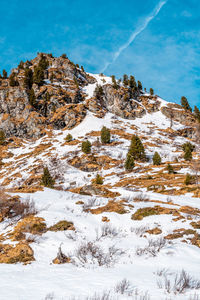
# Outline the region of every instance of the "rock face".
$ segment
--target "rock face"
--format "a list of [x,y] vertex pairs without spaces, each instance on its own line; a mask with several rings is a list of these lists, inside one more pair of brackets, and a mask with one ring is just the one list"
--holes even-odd
[[[15,74],[15,79],[19,84],[15,86],[10,86],[10,79],[0,79],[0,129],[2,129],[7,137],[12,136],[27,138],[36,138],[40,137],[46,133],[46,128],[60,129],[65,127],[69,129],[75,126],[84,118],[86,113],[84,105],[79,105],[84,101],[84,96],[81,91],[81,88],[96,81],[95,79],[84,72],[84,70],[76,66],[67,58],[60,57],[55,59],[51,55],[43,54],[38,54],[38,56],[30,62],[26,62],[22,66],[12,70],[12,74]],[[25,69],[28,67],[32,71],[34,79],[34,69],[37,68],[42,56],[48,63],[48,67],[43,72],[44,79],[42,84],[32,83],[31,87],[35,95],[35,101],[34,106],[30,101],[30,86],[27,88],[24,81],[25,77]],[[45,100],[47,93],[49,96],[48,100]]]
[[174,104],[168,104],[168,106],[164,106],[161,108],[161,112],[168,118],[172,118],[173,120],[185,125],[187,125],[193,123],[193,124],[195,123],[195,119],[191,112],[189,111],[184,110],[180,105]]
[[142,117],[145,113],[145,108],[141,105],[139,101],[134,100],[130,99],[126,89],[122,87],[118,90],[114,89],[111,85],[104,85],[106,86],[103,86],[104,97],[103,95],[104,105],[108,111],[121,117],[127,119],[134,119],[138,117]]
[[[137,88],[134,90],[120,85],[116,87],[112,84],[104,83],[102,87],[102,93],[99,98],[95,91],[91,99],[85,99],[84,88],[89,84],[93,84],[97,82],[95,78],[87,74],[81,66],[81,68],[73,63],[65,56],[55,58],[50,54],[39,53],[35,59],[20,64],[17,68],[12,70],[12,76],[9,78],[0,78],[0,129],[2,129],[7,137],[13,136],[23,138],[38,138],[46,134],[47,130],[58,129],[70,129],[79,124],[84,118],[87,112],[87,109],[95,113],[97,117],[102,118],[106,112],[110,112],[122,118],[129,119],[141,118],[147,113],[152,113],[160,110],[165,116],[181,123],[185,125],[192,124],[195,120],[191,112],[183,110],[180,106],[171,104],[160,107],[160,102],[158,97],[145,94]],[[14,75],[14,83],[10,81]],[[27,77],[27,69],[30,74]]]

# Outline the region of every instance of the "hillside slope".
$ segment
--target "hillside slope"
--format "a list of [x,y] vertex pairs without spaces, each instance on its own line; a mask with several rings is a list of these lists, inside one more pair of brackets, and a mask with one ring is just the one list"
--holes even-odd
[[[1,144],[0,184],[2,188],[0,192],[1,208],[0,237],[1,299],[129,299],[158,300],[180,299],[195,300],[200,299],[200,276],[198,262],[200,255],[200,190],[198,182],[199,164],[198,126],[192,112],[186,111],[179,105],[165,101],[156,95],[151,95],[141,89],[133,88],[104,75],[90,74],[72,63],[65,56],[58,58],[45,54],[40,54],[30,62],[22,63],[12,73],[17,83],[10,87],[11,79],[2,78],[0,88],[0,128],[5,134],[6,138]],[[128,172],[124,167],[132,136],[138,136],[142,142],[145,150],[146,160],[135,160],[135,167]],[[44,167],[48,169],[54,181],[53,188],[44,187],[41,183]],[[192,153],[192,160],[185,160],[182,145],[189,142],[195,146]],[[101,143],[101,130],[104,125],[110,129],[111,138],[109,143]],[[91,142],[91,152],[87,154],[82,152],[82,142],[87,140]],[[162,160],[160,165],[153,164],[153,155],[158,152]],[[103,184],[96,184],[97,173],[102,178]],[[185,184],[186,173],[192,176],[189,184]],[[32,72],[27,83],[27,65]],[[43,76],[37,76],[40,65]],[[169,163],[174,171],[169,173],[168,167]],[[72,139],[65,140],[69,133]]]

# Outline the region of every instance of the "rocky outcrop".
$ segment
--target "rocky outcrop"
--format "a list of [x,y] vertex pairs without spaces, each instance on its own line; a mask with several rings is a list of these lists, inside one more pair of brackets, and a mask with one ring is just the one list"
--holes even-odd
[[180,105],[174,104],[168,104],[167,106],[163,106],[161,109],[161,111],[166,117],[178,122],[184,125],[188,125],[192,123],[194,124],[195,123],[195,119],[192,113],[188,110],[184,110]]
[[111,85],[108,84],[103,86],[103,101],[104,105],[109,112],[111,112],[116,115],[126,119],[134,119],[138,117],[142,117],[145,113],[145,108],[141,105],[139,101],[131,99],[130,98],[128,94],[128,90],[122,87],[117,90]]
[[[9,79],[0,79],[0,129],[2,129],[7,137],[14,136],[24,138],[39,138],[45,134],[47,128],[51,129],[61,129],[65,127],[69,129],[79,124],[86,115],[86,111],[84,105],[78,105],[84,101],[84,96],[79,88],[96,81],[93,77],[89,75],[82,69],[75,65],[67,58],[63,57],[55,58],[47,54],[39,54],[36,58],[29,62],[24,63],[19,67],[12,70],[19,85],[11,86]],[[32,84],[32,89],[35,95],[34,104],[30,102],[30,89],[24,85],[25,71],[27,67],[34,72],[34,68],[38,66],[41,57],[44,57],[48,63],[48,68],[44,70],[44,79],[43,84]],[[45,101],[47,93],[50,97]]]

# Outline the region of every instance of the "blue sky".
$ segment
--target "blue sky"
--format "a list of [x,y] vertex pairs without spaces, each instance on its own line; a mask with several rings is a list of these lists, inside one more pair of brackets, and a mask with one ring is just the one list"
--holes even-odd
[[36,0],[32,1],[18,0],[7,1],[1,0],[0,37],[0,69],[10,70],[18,64],[20,60],[25,60],[33,58],[39,52],[53,53],[56,57],[65,52],[71,60],[82,65],[89,72],[99,73],[108,65],[105,71],[106,76],[114,74],[118,77],[122,77],[124,73],[133,74],[137,80],[141,80],[146,89],[153,87],[155,92],[167,100],[180,102],[181,96],[185,95],[191,104],[200,106],[200,2],[196,0],[167,0],[158,13],[134,39],[127,48],[122,51],[114,62],[114,56],[121,47],[126,44],[132,34],[144,27],[145,23],[155,12],[156,7],[164,0],[129,0],[103,0],[99,1],[91,0],[42,0]]

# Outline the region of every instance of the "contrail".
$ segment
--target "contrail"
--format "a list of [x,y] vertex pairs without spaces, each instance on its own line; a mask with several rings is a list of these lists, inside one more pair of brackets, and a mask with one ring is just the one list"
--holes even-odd
[[147,27],[151,20],[155,18],[158,14],[163,6],[166,4],[167,0],[163,1],[160,1],[153,11],[151,15],[145,20],[143,25],[139,28],[134,31],[131,35],[128,41],[123,45],[114,53],[112,61],[107,63],[106,64],[103,69],[102,72],[102,73],[106,71],[109,66],[114,63],[119,56],[122,52],[123,51],[131,44],[140,33],[145,30],[146,26]]

